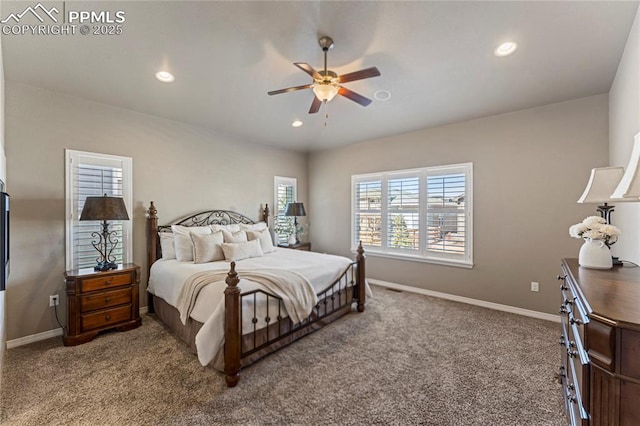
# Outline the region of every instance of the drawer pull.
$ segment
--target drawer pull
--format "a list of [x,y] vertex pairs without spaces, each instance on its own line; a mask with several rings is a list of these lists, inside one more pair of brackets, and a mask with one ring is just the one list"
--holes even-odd
[[105,298],[105,303],[108,303],[112,300],[110,298]]
[[110,280],[108,280],[104,282],[105,287],[106,286],[110,285],[112,281]]
[[105,317],[106,321],[110,321],[111,320],[111,316],[109,315],[108,315]]

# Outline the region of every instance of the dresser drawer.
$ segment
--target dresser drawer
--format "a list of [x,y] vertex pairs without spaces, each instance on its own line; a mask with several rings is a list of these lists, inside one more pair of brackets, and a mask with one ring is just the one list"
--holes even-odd
[[127,274],[111,275],[103,277],[94,278],[88,279],[83,280],[81,286],[82,293],[106,289],[123,285],[132,284],[132,279],[131,274]]
[[131,319],[131,305],[126,305],[120,307],[101,311],[94,313],[81,315],[82,329],[86,331],[104,327],[109,327],[115,324],[126,321]]
[[84,295],[81,298],[81,311],[82,313],[124,304],[131,304],[131,288],[125,288],[123,289],[114,290]]

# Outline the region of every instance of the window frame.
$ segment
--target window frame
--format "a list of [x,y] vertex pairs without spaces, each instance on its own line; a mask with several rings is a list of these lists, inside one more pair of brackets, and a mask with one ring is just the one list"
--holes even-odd
[[[358,243],[356,239],[356,215],[359,211],[357,207],[357,185],[362,182],[381,181],[381,215],[380,246],[363,244],[367,254],[373,256],[407,260],[468,268],[473,268],[473,164],[469,162],[456,164],[390,171],[355,175],[351,175],[351,250],[355,253]],[[448,253],[437,253],[427,249],[427,218],[428,210],[427,177],[440,176],[450,174],[465,174],[465,236],[464,253],[460,254]],[[419,228],[419,249],[391,247],[388,240],[389,236],[389,217],[394,211],[389,210],[389,180],[413,177],[419,177],[419,198],[418,218]]]
[[128,157],[83,151],[65,149],[65,247],[65,254],[66,270],[76,270],[79,265],[75,264],[75,253],[74,238],[75,224],[79,218],[76,206],[75,188],[73,176],[75,164],[79,164],[83,160],[95,165],[113,167],[113,163],[119,163],[122,168],[122,195],[130,220],[122,222],[122,239],[118,244],[122,244],[123,254],[123,263],[131,263],[133,255],[132,233],[133,221],[133,212],[132,191],[133,185],[132,158]]
[[281,215],[279,210],[278,189],[278,185],[287,185],[293,187],[293,202],[297,201],[297,178],[291,177],[274,176],[274,197],[273,228],[273,238],[277,245],[287,243],[288,235],[283,239],[280,239],[280,234],[276,231],[281,217],[286,218],[281,220],[286,220],[291,222],[291,227],[293,227],[294,218]]

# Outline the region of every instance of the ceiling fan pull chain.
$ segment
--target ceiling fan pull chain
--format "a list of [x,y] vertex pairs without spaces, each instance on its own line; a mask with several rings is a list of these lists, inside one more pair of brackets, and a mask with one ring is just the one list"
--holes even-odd
[[327,102],[324,102],[325,116],[324,128],[325,127],[327,127],[328,115],[327,106]]

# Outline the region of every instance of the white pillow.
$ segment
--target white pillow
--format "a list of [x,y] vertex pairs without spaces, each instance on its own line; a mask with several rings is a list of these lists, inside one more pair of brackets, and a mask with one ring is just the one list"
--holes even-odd
[[159,232],[158,235],[160,239],[160,243],[162,255],[162,260],[176,259],[174,244],[174,234],[169,232]]
[[259,223],[251,224],[241,224],[240,227],[242,230],[249,231],[260,231],[267,228],[267,224],[264,222],[257,222]]
[[264,254],[258,240],[255,240],[242,243],[222,243],[221,245],[226,261],[237,261],[249,258],[260,257]]
[[223,236],[221,231],[210,234],[204,234],[202,235],[194,233],[190,233],[190,237],[193,243],[194,250],[193,251],[193,255],[194,263],[198,264],[202,263],[206,263],[219,260],[224,260],[225,258],[224,254],[220,245],[223,241]]
[[239,224],[234,224],[222,225],[216,224],[213,224],[209,225],[212,231],[215,232],[223,230],[233,233],[237,232],[241,229]]
[[249,241],[254,240],[258,240],[264,253],[270,253],[276,251],[272,241],[271,235],[268,229],[266,227],[265,229],[253,231],[247,231],[247,234]]
[[246,242],[248,241],[246,232],[244,231],[238,231],[233,233],[225,230],[222,230],[222,231],[224,238],[224,242],[227,243],[239,243]]
[[202,235],[211,234],[211,228],[208,226],[203,226],[189,227],[178,225],[172,225],[172,230],[174,234],[174,244],[176,259],[181,262],[189,262],[193,261],[193,243],[189,234],[194,233]]

